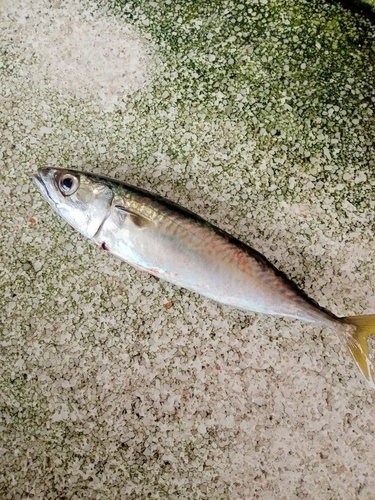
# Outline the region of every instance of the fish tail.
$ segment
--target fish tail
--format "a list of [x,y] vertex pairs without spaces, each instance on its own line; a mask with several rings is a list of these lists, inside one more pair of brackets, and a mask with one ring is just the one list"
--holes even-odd
[[375,388],[375,368],[369,357],[369,351],[367,341],[368,337],[375,333],[375,315],[364,315],[362,316],[354,316],[342,318],[345,323],[356,326],[355,330],[351,333],[348,336],[345,340],[348,348],[356,364],[364,377],[374,390]]

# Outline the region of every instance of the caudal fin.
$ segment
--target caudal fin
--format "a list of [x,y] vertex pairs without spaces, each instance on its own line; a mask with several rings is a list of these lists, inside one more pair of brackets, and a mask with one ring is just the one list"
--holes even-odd
[[366,315],[362,316],[356,316],[343,318],[344,321],[356,327],[355,331],[351,334],[347,341],[347,346],[355,362],[359,368],[363,376],[373,389],[375,389],[375,368],[370,359],[369,358],[369,351],[367,341],[368,337],[375,333],[375,315]]

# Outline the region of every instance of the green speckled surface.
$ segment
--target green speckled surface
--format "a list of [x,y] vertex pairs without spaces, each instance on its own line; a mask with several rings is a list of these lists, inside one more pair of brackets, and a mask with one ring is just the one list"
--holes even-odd
[[360,0],[359,3],[361,3],[363,5],[369,6],[373,8],[375,7],[375,1],[373,0]]
[[42,0],[18,3],[0,2],[0,202],[2,218],[0,252],[0,498],[245,499],[373,499],[375,490],[374,417],[375,394],[368,389],[334,333],[311,326],[235,311],[137,272],[100,251],[55,217],[33,186],[29,176],[42,165],[67,166],[109,175],[162,194],[196,212],[261,251],[318,302],[340,316],[375,312],[374,215],[374,51],[375,29],[370,20],[337,4],[314,1],[194,2],[113,2],[89,3],[71,0],[53,6]]

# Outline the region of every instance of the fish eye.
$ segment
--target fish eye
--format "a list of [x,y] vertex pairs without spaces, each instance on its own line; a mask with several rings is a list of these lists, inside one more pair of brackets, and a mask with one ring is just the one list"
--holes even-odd
[[69,173],[66,173],[60,177],[59,182],[59,188],[63,195],[69,196],[75,193],[77,190],[79,186],[79,178]]

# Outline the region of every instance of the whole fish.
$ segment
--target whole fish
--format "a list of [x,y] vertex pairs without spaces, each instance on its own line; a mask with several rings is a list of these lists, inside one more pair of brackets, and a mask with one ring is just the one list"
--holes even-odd
[[225,304],[242,310],[292,318],[330,328],[336,331],[349,350],[365,379],[375,390],[375,369],[369,358],[367,338],[375,332],[375,315],[347,317],[339,318],[313,301],[260,253],[191,212],[164,198],[137,187],[97,175],[70,170],[53,168],[39,168],[34,182],[46,201],[74,228],[97,243],[104,251],[108,251],[136,268]]

